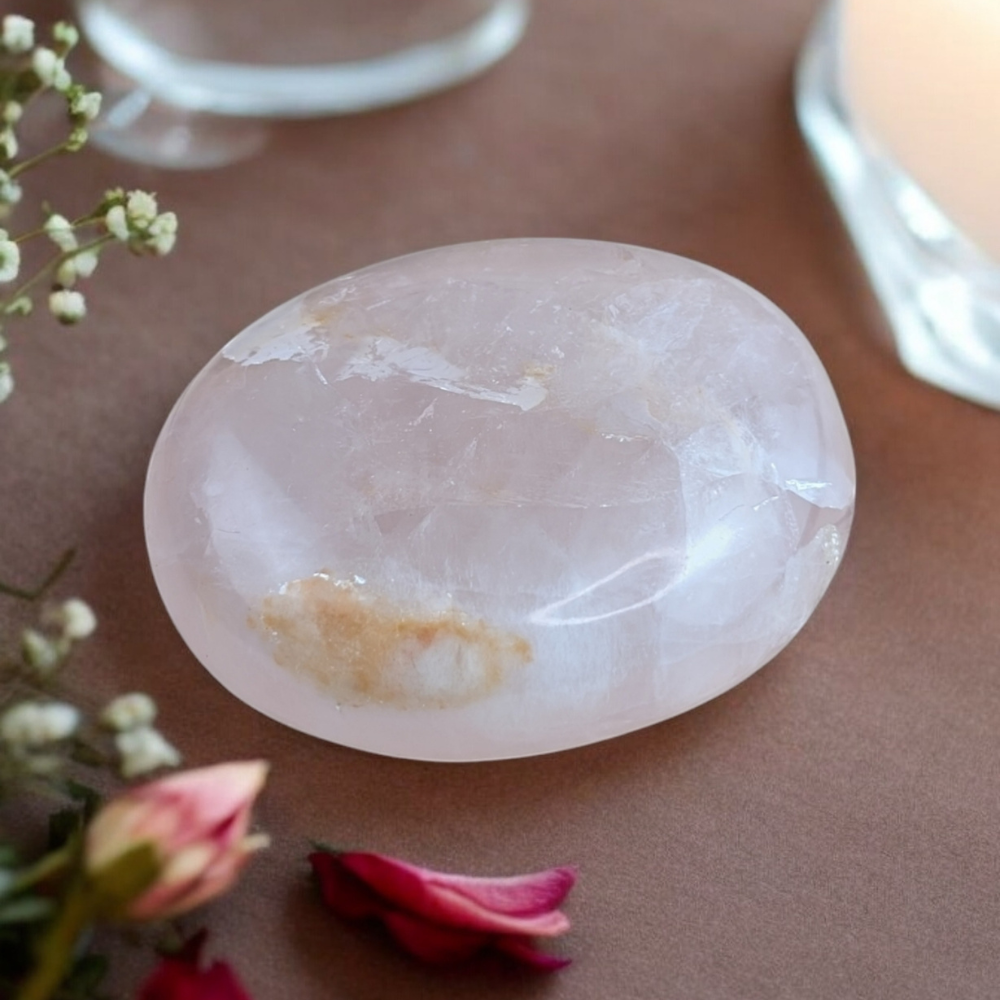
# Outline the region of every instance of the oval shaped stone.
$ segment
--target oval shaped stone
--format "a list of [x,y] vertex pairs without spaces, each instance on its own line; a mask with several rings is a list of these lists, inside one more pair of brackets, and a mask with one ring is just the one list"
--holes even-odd
[[151,458],[146,495],[147,540],[155,577],[170,614],[195,655],[232,693],[269,716],[308,733],[365,750],[419,759],[476,760],[542,753],[594,742],[666,719],[729,689],[774,656],[799,630],[824,594],[841,558],[854,507],[854,464],[847,431],[827,374],[804,336],[773,304],[741,282],[695,262],[651,249],[577,240],[506,240],[429,250],[346,275],[286,303],[238,335],[195,378],[170,415]]

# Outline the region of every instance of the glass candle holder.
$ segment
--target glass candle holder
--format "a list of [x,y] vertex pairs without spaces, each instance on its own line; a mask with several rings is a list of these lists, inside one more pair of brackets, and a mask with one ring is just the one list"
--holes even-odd
[[96,141],[125,156],[169,166],[209,166],[247,154],[261,119],[306,118],[366,111],[415,99],[465,81],[489,67],[512,49],[523,34],[530,12],[529,0],[283,0],[281,4],[257,0],[75,0],[82,32],[103,65],[103,88],[112,90],[112,101]]
[[823,10],[802,52],[796,85],[798,118],[888,317],[902,363],[917,377],[979,403],[1000,409],[1000,140],[997,124],[1000,107],[1000,6],[993,0],[841,0]]

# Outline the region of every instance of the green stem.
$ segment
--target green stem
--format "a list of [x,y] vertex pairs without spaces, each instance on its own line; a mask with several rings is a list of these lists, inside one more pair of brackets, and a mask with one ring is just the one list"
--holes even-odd
[[71,887],[56,917],[39,943],[36,966],[15,995],[15,1000],[49,1000],[57,990],[72,965],[76,943],[85,929],[94,918],[92,899],[82,880],[78,880]]
[[74,548],[65,551],[53,568],[42,582],[33,589],[19,588],[0,581],[0,594],[28,601],[36,601],[46,593],[58,580],[70,566],[76,554]]
[[26,293],[40,281],[66,261],[80,254],[97,248],[112,241],[114,237],[106,234],[98,238],[73,249],[59,254],[48,261],[32,278],[25,282],[0,303],[0,307],[15,301]]
[[[21,244],[40,236],[46,236],[50,233],[45,226],[41,226],[13,237],[13,242]],[[86,226],[92,226],[101,221],[99,216],[88,215],[79,218],[70,222],[70,228],[76,231]]]
[[26,889],[45,879],[62,871],[72,861],[75,848],[69,844],[46,855],[29,868],[19,874],[9,887],[6,893],[13,895]]
[[39,153],[34,156],[22,161],[11,168],[8,172],[9,177],[13,179],[17,177],[26,171],[53,157],[68,151],[67,147],[68,141],[56,145]]

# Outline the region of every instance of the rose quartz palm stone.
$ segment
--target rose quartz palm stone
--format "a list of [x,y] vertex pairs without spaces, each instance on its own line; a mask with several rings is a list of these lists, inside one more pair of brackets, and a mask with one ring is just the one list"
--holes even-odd
[[146,491],[146,532],[156,582],[179,632],[209,671],[239,698],[277,720],[328,740],[384,754],[431,760],[477,760],[545,753],[612,737],[671,717],[728,690],[772,658],[804,625],[835,574],[848,535],[854,503],[854,459],[841,411],[821,362],[793,323],[759,293],[712,268],[663,252],[608,243],[553,239],[486,242],[425,251],[348,274],[282,305],[233,339],[192,382],[171,413],[152,456]]

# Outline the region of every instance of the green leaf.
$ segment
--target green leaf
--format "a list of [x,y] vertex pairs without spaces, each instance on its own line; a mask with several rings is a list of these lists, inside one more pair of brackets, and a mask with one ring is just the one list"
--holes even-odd
[[5,868],[13,868],[18,866],[20,862],[18,853],[14,847],[8,844],[0,843],[0,867]]
[[132,848],[89,877],[89,890],[98,913],[112,917],[121,915],[129,903],[155,882],[160,873],[162,865],[155,849],[147,842]]
[[52,900],[41,896],[23,896],[0,905],[0,924],[18,924],[38,922],[49,918],[55,910],[55,906]]

